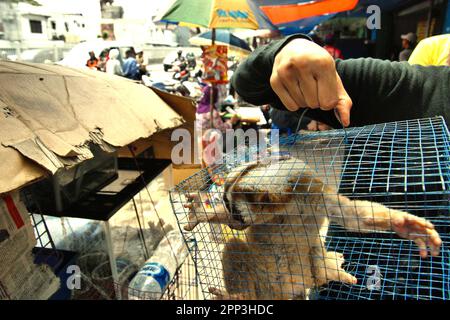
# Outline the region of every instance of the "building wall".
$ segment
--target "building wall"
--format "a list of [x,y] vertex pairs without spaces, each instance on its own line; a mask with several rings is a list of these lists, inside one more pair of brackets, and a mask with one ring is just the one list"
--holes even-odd
[[[34,41],[46,41],[63,36],[66,42],[71,43],[93,40],[101,36],[101,24],[112,24],[114,29],[114,39],[122,41],[130,41],[143,44],[154,43],[171,45],[176,44],[176,36],[171,28],[153,23],[152,19],[160,7],[164,5],[165,1],[117,0],[114,5],[123,6],[123,17],[119,19],[101,19],[100,1],[96,0],[39,0],[41,6],[37,7],[22,3],[18,4],[10,4],[0,1],[0,18],[3,22],[3,35],[0,39],[19,42]],[[42,21],[43,34],[31,33],[29,22],[30,17]],[[65,29],[65,23],[68,23],[69,31]],[[54,30],[52,26],[52,21],[56,25]],[[24,14],[29,16],[22,16]]]
[[[64,36],[66,42],[73,43],[78,43],[82,41],[90,40],[92,31],[88,28],[86,19],[83,15],[79,14],[56,14],[51,17],[48,22],[48,26],[50,35],[50,38],[58,38]],[[95,35],[99,34],[96,31]]]
[[[49,40],[49,33],[47,21],[49,17],[29,14],[25,14],[20,16],[20,21],[19,22],[21,25],[21,40],[25,41],[32,40]],[[30,25],[30,21],[39,21],[41,24],[41,33],[33,33]]]
[[14,4],[9,4],[4,2],[0,2],[0,22],[2,23],[4,32],[2,38],[5,40],[15,41],[20,40],[20,26],[17,12],[14,8],[18,7]]

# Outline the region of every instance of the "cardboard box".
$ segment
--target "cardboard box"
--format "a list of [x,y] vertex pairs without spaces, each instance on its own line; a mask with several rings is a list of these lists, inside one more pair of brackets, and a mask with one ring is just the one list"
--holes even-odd
[[164,130],[154,134],[151,137],[137,140],[126,147],[121,148],[119,151],[119,157],[131,157],[140,154],[151,147],[152,151],[152,155],[157,159],[172,159],[172,148],[179,143],[176,141],[172,141],[171,139],[173,131],[179,129],[184,129],[188,131],[191,138],[190,145],[191,143],[191,160],[188,166],[195,162],[194,155],[195,157],[194,147],[195,141],[194,128],[195,114],[196,110],[195,101],[191,98],[184,97],[172,94],[156,89],[152,89],[158,96],[183,118],[184,123],[178,127]]
[[178,185],[179,183],[188,178],[196,173],[201,170],[201,165],[194,165],[192,166],[173,166],[172,168],[173,182],[174,186]]
[[0,156],[1,160],[0,165],[0,194],[9,192],[59,170],[93,157],[89,144],[99,145],[105,151],[110,152],[142,138],[147,138],[158,132],[179,126],[184,122],[183,117],[167,104],[160,96],[150,89],[125,78],[87,69],[76,70],[55,65],[18,63],[9,61],[0,61]]

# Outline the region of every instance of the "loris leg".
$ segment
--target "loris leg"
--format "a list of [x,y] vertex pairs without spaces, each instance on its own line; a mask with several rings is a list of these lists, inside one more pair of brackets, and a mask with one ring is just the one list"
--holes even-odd
[[355,202],[345,196],[324,194],[324,200],[327,213],[331,221],[343,226],[350,231],[365,232],[388,231],[395,231],[400,237],[414,241],[419,247],[421,257],[427,258],[427,245],[429,248],[432,256],[438,256],[442,242],[432,223],[424,219],[405,212],[388,208],[381,204],[373,202],[356,200]]
[[224,249],[222,258],[224,282],[226,290],[220,290],[216,288],[210,288],[210,292],[214,294],[217,299],[228,299],[232,300],[253,299],[258,299],[257,293],[259,282],[258,275],[256,271],[256,261],[254,261],[254,253],[252,252],[247,244],[239,239],[234,238],[227,242]]
[[215,300],[248,300],[248,298],[243,294],[230,294],[225,291],[226,290],[221,290],[210,286],[209,291],[212,295],[213,294]]

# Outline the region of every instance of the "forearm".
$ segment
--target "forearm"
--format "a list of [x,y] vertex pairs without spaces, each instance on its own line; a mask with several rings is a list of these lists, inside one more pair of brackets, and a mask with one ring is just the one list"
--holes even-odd
[[450,72],[446,67],[430,67],[412,66],[407,63],[393,62],[367,58],[337,61],[336,67],[345,87],[353,102],[351,113],[351,125],[356,126],[437,116],[442,115],[446,120],[450,119],[447,114],[449,98]]
[[[449,118],[447,105],[449,101],[450,70],[443,68],[423,68],[401,63],[371,59],[336,60],[336,70],[342,81],[345,89],[353,102],[350,117],[350,126],[360,126],[369,124],[443,115],[448,122]],[[257,105],[268,104],[275,108],[287,110],[272,88],[270,82],[275,56],[291,39],[275,42],[254,52],[238,69],[233,78],[234,87],[244,100]],[[333,111],[323,111],[319,109],[312,109],[307,112],[307,116],[336,128],[341,127]]]
[[274,41],[267,45],[256,49],[247,59],[241,62],[231,80],[233,87],[240,96],[246,101],[255,105],[259,105],[270,104],[279,109],[286,110],[273,90],[270,85],[270,78],[276,54],[290,41],[293,39],[299,38],[310,39],[307,36],[299,34],[286,38],[286,39]]

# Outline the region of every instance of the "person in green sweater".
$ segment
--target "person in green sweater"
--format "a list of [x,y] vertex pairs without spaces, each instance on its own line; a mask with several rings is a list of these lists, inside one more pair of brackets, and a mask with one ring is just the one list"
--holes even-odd
[[269,44],[256,50],[244,61],[239,66],[232,78],[232,85],[240,96],[250,103],[257,105],[269,104],[275,108],[297,112],[305,108],[310,108],[306,116],[335,128],[347,127],[438,116],[443,116],[448,125],[450,121],[450,67],[432,67],[412,66],[405,62],[395,62],[366,58],[334,61],[327,51],[313,42],[306,36],[298,34]]

